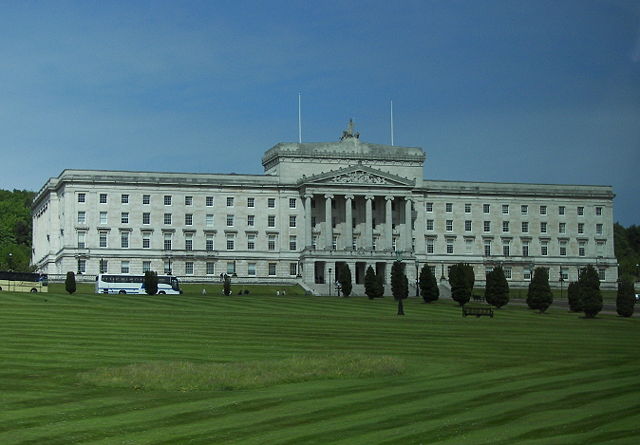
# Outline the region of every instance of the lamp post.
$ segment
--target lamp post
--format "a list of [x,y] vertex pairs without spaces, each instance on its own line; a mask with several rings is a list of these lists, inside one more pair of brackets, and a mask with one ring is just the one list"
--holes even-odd
[[561,301],[563,298],[563,284],[564,280],[563,275],[563,269],[561,265],[560,268],[560,274],[559,278],[561,290]]
[[329,296],[331,296],[331,292],[332,272],[332,268],[329,268],[328,271],[329,271],[328,278],[329,292]]
[[13,255],[10,251],[8,254],[8,267],[9,271],[12,271],[13,269],[13,263],[12,259]]
[[415,283],[416,281],[416,297],[418,297],[420,296],[419,281],[419,260],[416,256],[415,262],[416,270],[416,278]]

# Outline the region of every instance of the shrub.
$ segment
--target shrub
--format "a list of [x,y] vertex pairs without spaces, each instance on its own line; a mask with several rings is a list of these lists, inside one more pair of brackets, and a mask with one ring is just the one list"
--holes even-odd
[[419,280],[420,292],[423,299],[425,303],[427,303],[438,300],[439,296],[439,290],[436,277],[432,272],[430,267],[426,263],[421,270]]
[[459,263],[451,266],[449,274],[449,282],[451,286],[451,295],[453,300],[455,301],[461,306],[469,302],[472,292],[474,281],[473,272],[473,268],[467,264]]
[[602,297],[600,291],[600,282],[598,274],[594,267],[589,264],[581,273],[578,281],[579,293],[579,297],[581,308],[587,318],[594,318],[602,309]]
[[365,288],[365,293],[368,297],[370,299],[378,298],[383,296],[384,292],[383,277],[376,275],[371,265],[366,269],[365,276],[364,284]]
[[486,275],[485,300],[488,303],[499,308],[507,304],[509,300],[509,287],[502,267],[497,267]]
[[158,290],[158,277],[156,272],[152,271],[146,271],[144,277],[144,282],[145,292],[149,295],[155,295]]
[[624,279],[619,281],[618,285],[618,289],[616,303],[616,307],[617,313],[621,316],[626,317],[630,317],[633,315],[635,302],[635,292],[633,284],[629,281]]
[[539,310],[541,314],[546,311],[553,301],[553,298],[549,284],[548,277],[548,270],[545,268],[539,267],[535,269],[533,279],[529,285],[527,297],[527,304],[530,309]]
[[65,289],[69,294],[73,294],[76,290],[76,281],[74,272],[70,271],[68,271],[66,275],[65,284]]
[[339,281],[341,288],[343,296],[347,297],[351,294],[352,288],[352,276],[348,264],[344,263],[340,267]]
[[391,287],[394,298],[398,303],[398,315],[404,315],[403,305],[402,301],[408,297],[408,280],[404,272],[403,266],[400,261],[395,261],[392,266],[391,275]]
[[568,285],[567,292],[567,296],[569,307],[570,312],[582,312],[582,307],[580,303],[579,292],[579,287],[577,282],[572,282]]
[[223,286],[223,291],[224,295],[228,296],[231,295],[231,279],[228,274],[227,276],[225,273],[224,277]]

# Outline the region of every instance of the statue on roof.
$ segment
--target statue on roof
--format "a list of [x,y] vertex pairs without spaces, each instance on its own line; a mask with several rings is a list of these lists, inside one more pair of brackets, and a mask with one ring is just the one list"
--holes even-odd
[[342,136],[340,137],[340,141],[344,141],[343,140],[352,138],[359,139],[359,133],[354,131],[354,124],[352,119],[350,119],[348,124],[347,129],[342,132]]

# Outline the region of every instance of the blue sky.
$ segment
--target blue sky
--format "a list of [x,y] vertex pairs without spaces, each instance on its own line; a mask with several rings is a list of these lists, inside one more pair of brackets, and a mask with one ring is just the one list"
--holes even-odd
[[612,185],[616,194],[615,219],[625,225],[640,224],[640,3],[636,1],[481,1],[245,2],[236,0],[189,2],[134,1],[120,2],[7,1],[0,3],[0,152],[3,158],[0,188],[39,189],[48,178],[70,168],[236,173],[262,173],[260,160],[264,151],[280,141],[297,141],[297,93],[302,92],[303,141],[335,141],[351,117],[365,142],[390,143],[389,100],[394,101],[395,145],[421,146],[426,152],[425,177],[432,179]]

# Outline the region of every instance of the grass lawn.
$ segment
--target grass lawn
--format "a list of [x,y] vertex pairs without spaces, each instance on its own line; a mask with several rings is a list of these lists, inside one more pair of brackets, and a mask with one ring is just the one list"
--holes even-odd
[[[542,316],[516,305],[496,310],[494,318],[461,317],[461,311],[449,300],[426,305],[414,298],[405,303],[406,316],[398,318],[392,298],[378,299],[298,296],[293,288],[283,297],[253,289],[249,295],[224,297],[213,291],[202,297],[197,285],[180,296],[96,296],[83,287],[73,296],[62,293],[36,294],[0,293],[0,444],[328,444],[636,444],[640,439],[640,318],[626,319],[604,313],[590,321],[555,307]],[[232,379],[248,379],[246,383],[219,389],[207,374],[228,373]],[[296,366],[301,369],[291,378],[285,371]],[[352,363],[369,371],[360,374]]]

